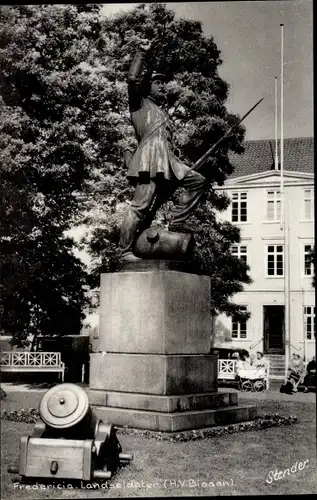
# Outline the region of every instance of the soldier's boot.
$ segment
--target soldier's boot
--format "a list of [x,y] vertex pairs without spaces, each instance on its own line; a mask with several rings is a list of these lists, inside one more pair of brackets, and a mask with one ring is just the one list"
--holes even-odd
[[142,258],[140,258],[135,255],[134,255],[132,251],[130,251],[121,255],[120,260],[122,262],[137,262],[142,260]]
[[138,262],[142,259],[133,254],[133,245],[135,241],[136,233],[141,221],[141,216],[132,208],[134,207],[129,207],[126,214],[121,227],[119,246],[118,245],[117,256],[121,262]]
[[118,256],[121,261],[128,262],[138,262],[142,259],[133,254],[133,247],[136,239],[137,231],[140,230],[140,226],[148,212],[154,198],[156,190],[156,184],[151,180],[150,182],[137,184],[132,202],[126,213],[121,227],[119,247],[118,248]]

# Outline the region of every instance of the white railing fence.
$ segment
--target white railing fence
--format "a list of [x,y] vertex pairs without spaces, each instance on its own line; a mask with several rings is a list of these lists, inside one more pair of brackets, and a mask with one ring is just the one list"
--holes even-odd
[[0,366],[33,367],[56,367],[62,365],[61,358],[61,353],[57,352],[0,352]]
[[61,361],[61,352],[34,352],[12,351],[0,352],[0,371],[5,372],[60,372],[62,381],[64,381],[65,364]]
[[235,370],[236,360],[223,360],[219,359],[218,362],[218,377],[221,378],[235,378]]

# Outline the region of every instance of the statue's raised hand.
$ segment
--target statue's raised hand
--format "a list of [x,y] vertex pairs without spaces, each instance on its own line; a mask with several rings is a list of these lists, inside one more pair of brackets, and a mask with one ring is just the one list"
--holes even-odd
[[151,41],[150,41],[147,39],[142,39],[142,40],[139,45],[139,47],[140,49],[145,51],[148,55],[152,54],[154,50],[160,42],[161,41],[161,37],[158,35]]
[[151,43],[148,39],[144,39],[140,41],[139,45],[139,49],[145,52],[149,52],[152,48],[152,41]]

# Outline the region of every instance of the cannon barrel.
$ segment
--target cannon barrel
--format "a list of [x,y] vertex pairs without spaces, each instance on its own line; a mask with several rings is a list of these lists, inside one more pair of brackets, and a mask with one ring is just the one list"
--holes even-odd
[[41,419],[46,425],[46,437],[67,437],[71,438],[80,437],[93,438],[97,420],[90,408],[87,393],[79,386],[69,383],[57,385],[46,392],[41,401],[39,410]]

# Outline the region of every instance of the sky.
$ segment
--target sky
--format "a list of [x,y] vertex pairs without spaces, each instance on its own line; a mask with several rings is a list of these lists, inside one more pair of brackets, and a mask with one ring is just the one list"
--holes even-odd
[[[231,86],[227,103],[228,110],[242,116],[263,96],[264,100],[259,106],[244,122],[247,130],[246,140],[271,139],[275,136],[274,126],[275,122],[275,76],[278,76],[278,136],[280,136],[280,106],[281,46],[281,31],[280,24],[284,24],[284,83],[283,87],[284,97],[284,137],[307,137],[313,135],[313,27],[312,0],[254,1],[206,2],[163,2],[179,17],[201,21],[205,36],[212,35],[221,53],[223,63],[219,70],[219,75]],[[102,7],[102,13],[107,16],[122,10],[128,10],[139,4],[107,4]]]

